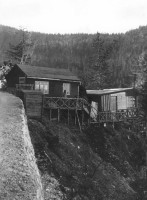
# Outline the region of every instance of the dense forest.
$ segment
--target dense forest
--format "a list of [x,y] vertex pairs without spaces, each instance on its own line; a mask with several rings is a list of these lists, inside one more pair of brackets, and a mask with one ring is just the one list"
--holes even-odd
[[[147,25],[134,30],[129,31],[124,34],[102,34],[98,33],[94,34],[67,34],[63,35],[59,34],[47,34],[32,32],[31,35],[31,43],[33,44],[31,50],[31,65],[37,65],[41,67],[67,68],[75,73],[79,75],[83,82],[85,87],[91,89],[99,89],[117,87],[131,87],[134,83],[134,73],[142,72],[146,69],[147,55]],[[0,25],[0,59],[1,63],[11,59],[7,52],[9,51],[11,47],[19,44],[23,39],[24,33],[22,30]]]

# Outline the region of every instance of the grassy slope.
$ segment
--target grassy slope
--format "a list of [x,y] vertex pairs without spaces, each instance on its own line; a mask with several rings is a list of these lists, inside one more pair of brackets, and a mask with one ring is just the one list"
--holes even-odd
[[[45,120],[41,123],[34,120],[29,120],[29,127],[30,133],[35,150],[38,164],[40,171],[41,171],[45,194],[45,199],[52,199],[51,196],[54,196],[58,199],[89,199],[100,200],[104,199],[109,200],[136,200],[138,195],[131,187],[137,179],[137,170],[132,167],[136,166],[128,163],[130,158],[127,152],[124,152],[125,147],[117,142],[122,140],[118,137],[118,132],[99,128],[91,128],[86,131],[86,133],[81,133],[77,130],[70,130],[69,127],[59,124],[55,124]],[[126,140],[125,145],[131,147]],[[135,190],[138,187],[137,184],[133,186]],[[134,163],[133,159],[129,162]],[[132,150],[128,150],[129,153]]]

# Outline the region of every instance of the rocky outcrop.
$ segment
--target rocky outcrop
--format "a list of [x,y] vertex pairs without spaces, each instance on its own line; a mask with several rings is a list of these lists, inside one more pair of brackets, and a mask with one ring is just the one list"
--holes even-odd
[[11,200],[43,200],[42,187],[38,168],[37,167],[33,149],[30,138],[26,119],[24,110],[23,105],[20,99],[8,93],[0,92],[0,200]]

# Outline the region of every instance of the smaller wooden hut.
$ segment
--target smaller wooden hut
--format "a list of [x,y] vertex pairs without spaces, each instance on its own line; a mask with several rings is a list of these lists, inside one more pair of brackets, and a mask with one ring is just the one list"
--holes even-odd
[[91,104],[95,105],[96,108],[97,106],[98,111],[114,111],[131,108],[133,107],[137,107],[137,93],[135,89],[133,88],[115,88],[117,89],[113,89],[95,90],[87,90],[87,94],[89,99],[91,103]]
[[124,118],[127,117],[135,117],[136,115],[136,110],[138,106],[138,98],[136,89],[132,88],[117,88],[115,89],[93,90],[87,90],[87,94],[89,101],[91,105],[91,117],[94,116],[96,117],[98,122],[99,121],[103,120],[104,122],[108,120],[109,121],[115,120],[117,121],[126,119]]

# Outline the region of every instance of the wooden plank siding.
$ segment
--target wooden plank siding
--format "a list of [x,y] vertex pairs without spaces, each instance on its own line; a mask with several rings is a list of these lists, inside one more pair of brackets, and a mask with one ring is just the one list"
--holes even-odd
[[[52,97],[62,97],[63,95],[63,83],[69,83],[68,81],[64,81],[62,80],[58,81],[54,80],[48,80],[44,79],[41,81],[48,81],[49,83],[49,94],[47,94],[47,96]],[[79,88],[79,83],[77,82],[70,82],[70,95],[69,95],[66,97],[73,98],[78,97],[79,93],[78,86]],[[27,78],[26,81],[27,84],[31,84],[35,85],[35,81],[40,81],[42,80],[38,79]]]
[[33,118],[40,118],[42,117],[43,101],[43,94],[40,92],[32,90],[22,90],[19,92],[19,96],[22,100],[23,101],[26,113],[27,116]]
[[15,88],[17,83],[18,85],[19,83],[19,77],[25,77],[24,71],[23,73],[19,68],[14,68],[16,67],[12,68],[12,69],[6,76],[7,83],[7,87]]
[[[42,90],[47,96],[52,97],[63,97],[63,84],[66,83],[70,84],[70,92],[66,90],[67,94],[66,92],[67,97],[71,98],[75,98],[79,97],[79,87],[81,83],[80,79],[76,76],[66,69],[42,68],[44,67],[31,66],[15,65],[11,70],[6,76],[7,84],[8,88],[15,88],[17,84],[28,84],[33,85],[33,89],[35,89],[35,81],[41,82],[37,85],[39,85],[38,89],[41,88]],[[49,89],[46,89],[46,87],[42,87],[44,81],[49,83]],[[42,81],[42,86],[41,84]],[[49,90],[48,92],[46,91]]]
[[131,96],[126,96],[126,93],[125,92],[121,93],[111,94],[103,95],[100,97],[101,101],[102,102],[98,102],[98,101],[99,100],[94,101],[99,103],[98,104],[99,109],[98,110],[103,112],[104,111],[115,111],[123,109],[125,109],[133,107],[137,107],[137,105],[135,104],[137,104],[135,100],[136,100],[135,97]]

